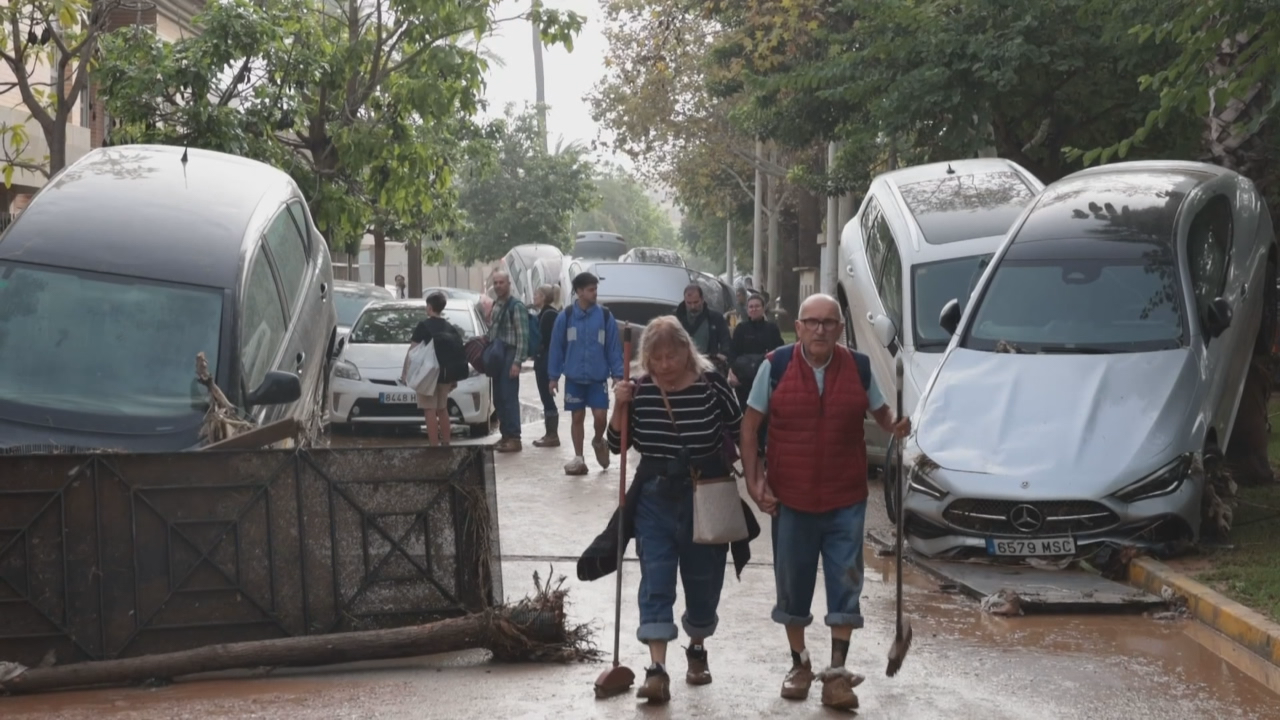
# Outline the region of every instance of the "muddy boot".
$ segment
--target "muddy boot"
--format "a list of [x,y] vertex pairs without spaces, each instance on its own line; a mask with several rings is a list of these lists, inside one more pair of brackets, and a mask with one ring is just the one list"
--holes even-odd
[[669,688],[670,678],[664,667],[656,664],[646,668],[646,675],[644,683],[637,689],[636,698],[647,700],[650,705],[666,704],[670,699],[670,692]]
[[560,447],[560,442],[558,435],[558,414],[544,418],[544,422],[546,431],[545,436],[532,442],[535,447]]
[[522,451],[522,442],[520,438],[508,437],[503,437],[494,447],[495,451],[502,453],[518,452]]
[[607,443],[603,438],[597,438],[592,441],[592,447],[595,452],[597,460],[603,469],[607,469],[610,461],[610,455]]
[[579,476],[587,474],[588,468],[583,458],[579,456],[569,462],[565,467],[565,471],[566,475],[575,476]]
[[687,667],[686,680],[687,684],[697,686],[709,684],[713,681],[709,668],[707,651],[700,645],[693,645],[686,649]]
[[853,688],[862,683],[865,678],[842,667],[838,668],[828,668],[819,674],[819,678],[823,681],[822,704],[833,709],[850,711],[859,708],[859,702]]
[[795,700],[803,700],[807,699],[814,676],[811,666],[807,661],[801,664],[794,664],[784,679],[781,691],[781,698]]

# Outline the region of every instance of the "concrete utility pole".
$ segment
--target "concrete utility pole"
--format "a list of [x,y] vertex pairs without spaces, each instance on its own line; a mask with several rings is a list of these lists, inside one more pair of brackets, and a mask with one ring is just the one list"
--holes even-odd
[[[827,198],[826,233],[826,243],[824,250],[826,272],[820,283],[821,291],[834,295],[838,285],[839,271],[838,263],[839,259],[838,247],[842,228],[839,222],[839,197],[830,193]],[[828,148],[826,169],[829,176],[834,168],[838,151],[838,144],[830,141]]]
[[[537,115],[544,153],[549,152],[545,91],[545,85],[543,65],[543,45],[540,35],[540,31],[536,22],[532,22],[533,41]],[[541,8],[541,0],[534,0],[532,9],[537,10]]]
[[[779,273],[781,269],[781,261],[779,249],[779,209],[781,197],[781,177],[770,177],[768,184],[768,247],[767,274],[768,278],[766,289],[770,294],[772,302],[776,302],[779,292]],[[769,160],[772,165],[776,165],[778,160],[776,147],[771,147]]]
[[732,239],[732,220],[727,218],[726,223],[726,278],[729,285],[732,286],[734,281],[734,271]]
[[763,279],[762,273],[763,267],[763,202],[764,176],[761,169],[761,164],[763,160],[763,143],[757,139],[755,150],[754,213],[752,222],[753,232],[752,280],[758,290],[761,286]]

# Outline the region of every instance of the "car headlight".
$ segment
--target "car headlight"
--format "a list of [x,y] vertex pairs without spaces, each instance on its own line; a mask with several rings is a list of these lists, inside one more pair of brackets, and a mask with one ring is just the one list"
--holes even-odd
[[937,485],[929,478],[927,473],[913,466],[907,473],[909,480],[909,491],[918,492],[936,500],[940,500],[946,497],[948,493]]
[[362,378],[357,368],[352,362],[341,360],[334,365],[334,375],[340,378],[359,381]]
[[1114,493],[1112,497],[1123,502],[1130,503],[1165,496],[1176,492],[1185,481],[1191,470],[1192,458],[1191,454],[1184,454],[1162,468]]

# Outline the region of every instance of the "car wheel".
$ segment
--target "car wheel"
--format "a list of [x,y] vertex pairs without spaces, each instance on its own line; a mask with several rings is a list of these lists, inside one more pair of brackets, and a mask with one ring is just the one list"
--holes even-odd
[[1206,445],[1203,456],[1204,485],[1201,504],[1201,537],[1225,541],[1229,535],[1232,523],[1232,507],[1236,502],[1235,486],[1226,467],[1222,453],[1214,444]]
[[332,360],[327,357],[320,381],[317,384],[317,396],[313,398],[311,406],[311,416],[307,418],[303,441],[306,446],[317,447],[323,447],[328,445],[328,437],[325,431],[330,407],[330,381],[332,365]]
[[886,458],[881,475],[887,516],[891,523],[897,524],[897,516],[898,478],[897,465],[894,461],[897,450],[896,446],[897,438],[892,437],[886,451]]

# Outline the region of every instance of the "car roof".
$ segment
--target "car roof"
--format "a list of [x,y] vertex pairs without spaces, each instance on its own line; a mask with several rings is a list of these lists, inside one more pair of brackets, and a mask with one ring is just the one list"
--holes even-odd
[[1232,171],[1201,163],[1157,161],[1149,162],[1121,163],[1074,173],[1050,185],[1037,200],[1014,239],[1015,243],[1061,238],[1108,238],[1123,234],[1131,238],[1137,235],[1168,243],[1175,243],[1175,231],[1179,211],[1187,196],[1198,187]]
[[391,294],[391,292],[385,288],[374,284],[343,280],[334,280],[334,291],[355,291],[373,294]]
[[266,164],[226,154],[192,148],[152,145],[126,145],[95,149],[51,179],[0,237],[0,260],[10,260],[228,289],[237,286],[247,227],[262,200],[270,194],[280,192],[282,201],[291,184],[290,176]]

